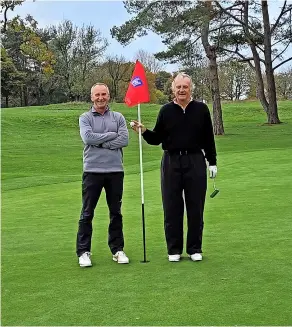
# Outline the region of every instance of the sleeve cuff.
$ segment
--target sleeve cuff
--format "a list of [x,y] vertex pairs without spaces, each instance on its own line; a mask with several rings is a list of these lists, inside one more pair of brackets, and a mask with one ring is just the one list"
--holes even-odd
[[207,159],[210,166],[212,166],[217,165],[217,161],[216,158],[209,158],[211,159]]

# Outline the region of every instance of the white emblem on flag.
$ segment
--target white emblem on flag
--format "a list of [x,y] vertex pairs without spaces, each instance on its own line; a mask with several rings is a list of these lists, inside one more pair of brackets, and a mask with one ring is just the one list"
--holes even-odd
[[138,77],[134,77],[131,81],[131,83],[133,87],[137,87],[143,85],[143,84],[142,80]]

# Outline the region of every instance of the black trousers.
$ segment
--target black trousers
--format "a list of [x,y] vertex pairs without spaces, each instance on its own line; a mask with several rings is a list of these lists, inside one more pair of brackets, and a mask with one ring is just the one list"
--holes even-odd
[[182,254],[183,250],[183,227],[184,207],[183,192],[184,192],[187,215],[187,222],[188,230],[187,234],[186,251],[188,254],[201,253],[202,251],[203,215],[207,185],[206,164],[203,153],[183,154],[171,154],[164,152],[161,164],[161,181],[162,199],[164,211],[164,225],[168,254]]
[[102,190],[104,187],[106,194],[106,199],[109,210],[110,221],[108,231],[108,244],[113,255],[118,251],[123,250],[124,244],[123,229],[121,209],[123,189],[124,172],[104,173],[94,173],[84,172],[82,179],[82,199],[83,205],[79,221],[79,227],[77,235],[77,242],[76,251],[78,256],[82,255],[83,253],[91,250],[91,241],[93,228],[92,227],[92,221],[94,216],[94,212]]

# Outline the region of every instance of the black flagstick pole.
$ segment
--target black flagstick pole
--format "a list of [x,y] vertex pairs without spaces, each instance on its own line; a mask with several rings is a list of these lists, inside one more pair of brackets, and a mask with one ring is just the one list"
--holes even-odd
[[[139,143],[140,163],[140,175],[141,193],[142,213],[142,223],[143,243],[144,260],[140,262],[143,263],[150,262],[146,260],[146,246],[145,227],[145,220],[144,201],[144,190],[143,175],[143,171],[142,152],[142,132],[140,127],[139,130]],[[138,119],[140,125],[141,123],[141,119],[140,106],[140,102],[138,105]]]

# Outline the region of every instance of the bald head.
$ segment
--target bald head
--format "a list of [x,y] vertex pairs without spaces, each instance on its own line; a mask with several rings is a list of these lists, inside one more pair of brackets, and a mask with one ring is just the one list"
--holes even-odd
[[103,83],[97,83],[93,85],[91,89],[91,99],[93,103],[95,110],[101,113],[103,113],[106,109],[109,102],[110,98],[109,90],[107,85]]

